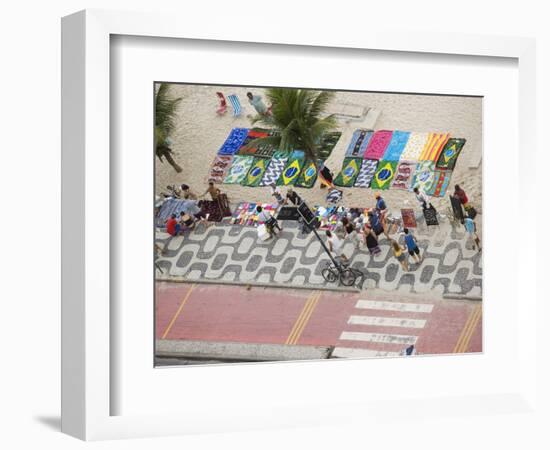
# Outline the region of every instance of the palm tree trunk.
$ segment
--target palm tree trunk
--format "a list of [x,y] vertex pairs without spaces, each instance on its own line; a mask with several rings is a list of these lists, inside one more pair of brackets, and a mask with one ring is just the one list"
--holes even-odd
[[174,169],[177,173],[181,173],[182,172],[182,168],[176,163],[169,152],[165,152],[167,153],[164,153],[164,156],[168,162]]

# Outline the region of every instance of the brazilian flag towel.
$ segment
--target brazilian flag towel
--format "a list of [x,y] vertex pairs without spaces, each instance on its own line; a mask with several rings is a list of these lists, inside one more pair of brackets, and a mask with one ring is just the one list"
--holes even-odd
[[334,181],[334,184],[343,187],[353,187],[353,186],[358,175],[362,164],[362,158],[345,158],[340,172]]
[[377,170],[372,180],[370,185],[371,189],[386,190],[390,188],[391,184],[396,172],[397,161],[391,161],[381,160],[379,162]]
[[253,162],[245,178],[242,183],[243,185],[251,187],[255,187],[259,186],[262,179],[270,162],[270,159],[259,157],[255,157]]

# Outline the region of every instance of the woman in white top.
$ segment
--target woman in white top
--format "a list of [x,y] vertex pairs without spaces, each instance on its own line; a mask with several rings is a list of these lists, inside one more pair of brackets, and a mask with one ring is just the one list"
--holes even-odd
[[332,231],[327,230],[326,235],[328,239],[328,247],[330,252],[335,254],[337,258],[339,258],[344,263],[348,261],[348,259],[343,253],[344,241],[339,238],[334,234],[330,232]]

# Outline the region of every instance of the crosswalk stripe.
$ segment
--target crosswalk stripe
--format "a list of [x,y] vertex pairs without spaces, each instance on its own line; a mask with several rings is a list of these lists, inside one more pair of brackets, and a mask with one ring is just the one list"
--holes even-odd
[[362,332],[351,332],[343,331],[340,337],[340,340],[348,340],[369,342],[382,343],[398,344],[407,345],[416,344],[417,336],[402,335],[392,334],[370,333]]
[[399,352],[380,351],[368,349],[363,349],[340,347],[336,347],[333,351],[331,356],[335,358],[363,358],[374,357],[395,356],[399,356]]
[[365,316],[359,315],[351,315],[348,320],[348,324],[359,325],[384,326],[393,327],[418,328],[425,328],[426,320],[404,318],[388,317]]
[[406,303],[392,302],[381,301],[363,300],[358,300],[355,307],[362,309],[371,309],[393,311],[408,312],[412,312],[431,313],[433,309],[433,304]]

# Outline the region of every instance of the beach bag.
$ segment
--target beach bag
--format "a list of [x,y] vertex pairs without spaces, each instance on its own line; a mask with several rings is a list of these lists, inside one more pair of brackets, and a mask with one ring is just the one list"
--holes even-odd
[[257,229],[258,237],[261,241],[265,241],[265,240],[269,239],[270,235],[268,231],[266,226],[264,224],[260,224]]

